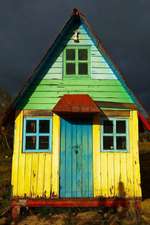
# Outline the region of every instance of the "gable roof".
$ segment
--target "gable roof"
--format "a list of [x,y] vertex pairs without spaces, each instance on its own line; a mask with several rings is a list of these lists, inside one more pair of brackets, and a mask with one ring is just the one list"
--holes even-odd
[[[114,63],[112,59],[104,47],[102,42],[94,31],[92,27],[87,20],[84,14],[81,13],[78,9],[74,8],[71,16],[64,26],[63,28],[50,48],[48,48],[41,61],[40,62],[31,73],[30,77],[29,78],[9,108],[7,112],[7,116],[12,113],[20,102],[23,97],[26,96],[27,90],[30,88],[37,78],[42,68],[49,58],[51,56],[54,54],[56,49],[58,45],[62,40],[62,39],[67,32],[71,29],[72,29],[72,25],[74,25],[74,28],[79,26],[81,23],[85,25],[86,28],[91,35],[94,42],[99,51],[101,52],[103,56],[107,61],[109,65],[113,70],[118,79],[126,90],[133,101],[136,105],[138,109],[143,115],[143,116],[147,118],[149,116],[148,115],[144,108],[138,99],[133,93],[129,87],[128,86],[118,66]],[[4,121],[6,118],[5,116]]]

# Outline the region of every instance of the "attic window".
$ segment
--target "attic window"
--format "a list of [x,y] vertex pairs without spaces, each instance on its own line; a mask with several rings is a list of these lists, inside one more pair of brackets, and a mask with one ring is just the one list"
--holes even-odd
[[102,136],[101,140],[102,146],[102,151],[127,151],[128,149],[128,120],[126,119],[121,119],[111,118],[107,120],[105,118],[102,122]]
[[89,48],[84,46],[79,46],[81,47],[70,47],[65,49],[64,58],[64,63],[65,75],[70,76],[77,76],[79,75],[84,76],[89,74]]
[[51,151],[51,119],[49,118],[24,118],[24,125],[23,138],[24,136],[23,143],[23,151],[26,152],[44,152]]

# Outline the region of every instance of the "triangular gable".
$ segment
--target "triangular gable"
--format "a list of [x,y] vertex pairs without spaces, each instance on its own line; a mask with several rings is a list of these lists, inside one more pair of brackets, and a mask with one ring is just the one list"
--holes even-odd
[[[97,36],[87,21],[87,20],[83,14],[81,13],[76,9],[74,9],[72,15],[65,25],[53,44],[47,51],[40,63],[34,70],[28,81],[27,81],[25,85],[13,103],[10,109],[11,112],[11,110],[16,108],[20,103],[22,98],[25,97],[28,91],[31,87],[35,85],[36,81],[38,82],[40,76],[44,66],[49,59],[55,60],[51,57],[55,54],[57,55],[57,47],[61,41],[64,41],[63,37],[69,32],[70,35],[72,35],[74,29],[79,27],[82,24],[84,28],[90,36],[95,45],[109,65],[112,70],[115,74],[117,78],[125,89],[141,113],[147,118],[147,114],[143,107],[139,102],[139,101],[132,92],[127,85],[124,79],[121,74],[120,70],[118,68],[113,62],[109,55],[104,48],[102,43]],[[66,45],[68,41],[66,38]],[[52,64],[54,62],[51,62],[51,66]]]

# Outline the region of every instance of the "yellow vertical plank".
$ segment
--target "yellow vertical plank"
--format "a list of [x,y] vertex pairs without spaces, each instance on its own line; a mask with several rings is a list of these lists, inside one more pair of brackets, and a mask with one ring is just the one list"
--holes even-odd
[[12,166],[12,173],[11,180],[12,190],[12,194],[13,196],[17,196],[18,194],[18,168],[19,154],[18,156],[19,148],[19,134],[20,130],[19,132],[20,126],[20,116],[19,113],[16,117],[15,121],[14,134],[14,144],[13,149]]
[[120,179],[120,175],[121,177],[120,172],[120,154],[116,153],[114,153],[114,194],[117,198],[119,195],[119,190],[118,190]]
[[31,196],[33,197],[37,197],[37,187],[38,173],[39,157],[39,153],[31,153],[33,154],[32,156],[32,160],[31,175]]
[[119,191],[120,197],[126,197],[127,193],[127,189],[126,191],[127,185],[127,171],[126,162],[127,152],[123,152],[125,153],[120,153],[120,172],[121,170],[120,176],[121,174],[120,179],[120,183],[118,187]]
[[[52,157],[51,153],[47,153],[45,159],[45,169],[44,184],[44,193],[47,198],[49,198],[51,193],[52,183]],[[53,149],[52,150],[53,152]]]
[[113,152],[111,153],[112,152],[108,153],[107,162],[107,168],[108,180],[107,184],[108,182],[108,195],[109,197],[113,197],[114,195],[114,154]]
[[138,141],[138,120],[137,111],[134,110],[133,113],[133,127],[134,131],[133,142],[133,163],[134,179],[134,191],[135,197],[141,197],[141,193],[140,180],[140,171],[139,158]]
[[46,153],[39,153],[38,167],[37,182],[37,188],[36,192],[37,196],[41,197],[44,196],[44,183],[45,171],[44,166],[45,168],[45,157]]
[[25,183],[24,188],[24,192],[27,197],[30,197],[31,195],[31,175],[32,159],[32,153],[24,153],[26,154],[25,169],[25,179],[24,183],[25,181],[24,185]]
[[106,152],[101,152],[100,155],[100,163],[101,179],[101,195],[104,197],[108,197],[108,173],[107,166],[108,162],[107,157],[108,159],[108,153]]
[[101,188],[100,181],[101,177],[100,170],[100,120],[99,115],[96,115],[93,120],[93,176],[94,192],[94,197],[97,197],[101,195]]
[[25,153],[22,152],[23,140],[22,138],[23,134],[23,111],[21,111],[20,114],[20,122],[19,135],[18,139],[19,143],[18,156],[19,156],[18,171],[18,196],[23,196],[24,198],[24,182],[25,178],[24,180],[25,168]]
[[129,123],[129,151],[127,161],[127,186],[126,190],[128,197],[134,197],[134,180],[133,169],[134,171],[133,164],[133,138],[134,134],[133,121],[133,114],[131,110],[130,114]]
[[60,117],[58,115],[54,114],[53,115],[53,142],[52,147],[53,145],[52,158],[52,193],[53,191],[56,196],[59,196],[59,164],[60,148]]

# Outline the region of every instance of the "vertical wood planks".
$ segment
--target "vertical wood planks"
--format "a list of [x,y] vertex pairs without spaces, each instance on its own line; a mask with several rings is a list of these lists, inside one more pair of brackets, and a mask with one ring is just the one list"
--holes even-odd
[[121,171],[120,158],[120,154],[116,153],[114,153],[114,196],[118,196],[117,197],[119,196],[119,192],[118,187],[119,189],[119,183],[121,180]]
[[25,184],[24,191],[26,196],[31,196],[31,175],[32,161],[32,154],[28,153],[26,153],[25,168],[25,181],[24,186]]
[[[44,175],[45,173],[44,180],[44,194],[45,194],[47,198],[51,196],[50,195],[52,191],[52,153],[46,153],[45,156],[45,168],[44,168],[45,170]],[[52,150],[53,152],[53,147]]]
[[101,152],[100,155],[100,163],[101,179],[101,194],[104,198],[105,197],[109,196],[109,192],[108,187],[109,179],[110,177],[108,171],[108,154],[110,153],[105,152]]
[[19,156],[19,141],[20,125],[20,114],[18,114],[15,120],[14,133],[14,145],[13,150],[12,167],[12,175],[11,179],[12,191],[13,196],[17,196],[18,190],[18,184],[17,186],[18,180],[18,168],[19,170],[18,164],[19,158],[18,160]]
[[66,121],[65,124],[67,133],[66,131],[65,135],[66,133],[66,138],[65,155],[65,170],[61,172],[64,173],[65,173],[66,185],[67,189],[65,191],[65,197],[70,197],[72,193],[72,151],[71,153],[72,149],[72,134],[71,136],[72,132],[71,125],[70,123]]
[[77,172],[77,166],[76,162],[77,158],[76,150],[75,145],[76,147],[77,133],[77,128],[75,124],[73,124],[72,131],[72,160],[73,158],[72,163],[72,197],[77,197],[77,175],[76,170]]
[[[127,165],[126,165],[128,157],[128,153],[124,152],[126,153],[120,153],[120,178],[119,182],[121,182],[117,185],[119,185],[118,188],[118,192],[119,190],[120,197],[125,197],[127,195],[127,191],[126,190],[128,185],[127,182]],[[122,190],[121,188],[122,186]],[[120,191],[119,189],[120,187]]]
[[[53,191],[59,197],[59,172],[65,170],[68,172],[60,174],[62,176],[64,184],[64,189],[60,189],[62,196],[68,197],[72,194],[72,197],[83,197],[81,196],[91,197],[93,192],[94,197],[102,196],[107,197],[119,196],[119,182],[123,182],[126,197],[141,197],[140,176],[138,145],[138,122],[137,111],[133,110],[130,114],[129,121],[129,152],[101,152],[100,139],[101,131],[99,122],[100,120],[99,116],[94,116],[93,121],[92,134],[91,131],[91,127],[87,124],[71,124],[67,121],[67,125],[61,127],[61,133],[67,133],[63,141],[61,137],[61,160],[64,156],[64,163],[60,163],[61,168],[59,169],[60,139],[60,119],[58,115],[53,114],[53,134],[52,153],[23,153],[22,150],[23,113],[21,111],[16,118],[15,126],[14,149],[12,167],[12,174],[13,196],[28,197],[40,197],[44,196],[48,198]],[[74,147],[78,146],[79,144],[78,154],[75,153]],[[66,195],[66,185],[69,186],[68,192]],[[93,148],[93,155],[90,154],[91,148]],[[67,152],[65,152],[66,146],[67,148]],[[93,138],[93,144],[92,141],[92,136]]]
[[94,197],[100,196],[99,195],[101,194],[102,186],[100,186],[101,182],[100,183],[101,174],[100,167],[101,169],[100,154],[100,127],[99,123],[100,125],[100,120],[99,115],[95,115],[97,116],[94,116],[93,121],[93,181]]
[[[88,186],[88,197],[92,197],[94,196],[93,183],[94,183],[93,176],[93,134],[92,125],[94,124],[90,124],[90,127],[88,124],[88,130],[87,128],[88,133],[87,135],[88,141],[87,139],[88,147],[87,156],[88,160],[87,160],[86,164],[88,168],[88,183],[89,181]],[[92,123],[94,122],[92,121],[91,121]]]
[[82,132],[80,126],[80,124],[75,125],[77,126],[77,140],[76,145],[79,146],[79,151],[77,148],[78,153],[76,154],[77,156],[76,160],[77,170],[76,169],[77,177],[77,197],[82,197],[82,182],[81,178],[82,180],[81,168],[82,170],[81,165],[82,155],[80,149],[80,148],[82,141]]
[[19,121],[19,127],[18,142],[19,142],[18,145],[18,160],[19,158],[18,165],[18,180],[17,184],[18,186],[18,190],[17,194],[20,196],[24,196],[24,183],[25,179],[24,175],[25,167],[25,154],[22,153],[22,148],[23,140],[22,136],[24,135],[22,135],[23,129],[23,111],[21,111],[19,117],[20,118]]
[[22,142],[23,120],[23,111],[20,111],[16,118],[15,125],[14,146],[14,150],[12,162],[12,184],[13,188],[12,192],[13,196],[30,197],[37,197],[37,196],[41,197],[45,195],[47,196],[45,197],[50,197],[51,187],[51,153],[23,153],[22,150]]
[[134,195],[137,197],[141,197],[141,193],[140,180],[140,174],[139,159],[138,140],[138,120],[137,111],[134,110],[132,113],[133,115],[133,129],[134,133],[133,144],[133,166],[134,170],[133,168],[134,176]]
[[52,158],[52,192],[56,193],[54,194],[58,196],[59,196],[59,163],[60,147],[60,117],[58,115],[54,114],[53,115],[53,126],[52,130],[53,134],[52,140],[53,142],[52,147],[53,145]]
[[32,159],[31,174],[31,196],[35,198],[37,195],[37,190],[38,174],[38,168],[39,158],[39,154],[37,153],[32,153]]
[[[45,171],[44,166],[45,168],[45,157],[46,153],[39,153],[38,167],[37,182],[37,193],[36,191],[37,196],[44,196],[44,185]],[[49,181],[47,178],[47,182]]]
[[114,170],[114,155],[111,151],[109,154],[108,152],[107,159],[107,173],[108,179],[107,184],[108,184],[107,188],[108,194],[109,197],[113,197],[114,195],[114,178],[115,180],[114,173],[115,175]]
[[60,197],[63,196],[65,196],[66,190],[66,178],[65,174],[66,166],[65,167],[66,163],[66,137],[65,132],[66,134],[66,128],[65,123],[63,119],[61,119],[61,131],[60,129],[61,134],[60,132],[61,138],[60,153]]
[[79,121],[70,121],[66,119],[61,118],[61,146],[60,169],[60,197],[93,197],[93,168],[92,163],[93,159],[92,150],[92,127],[90,123]]

